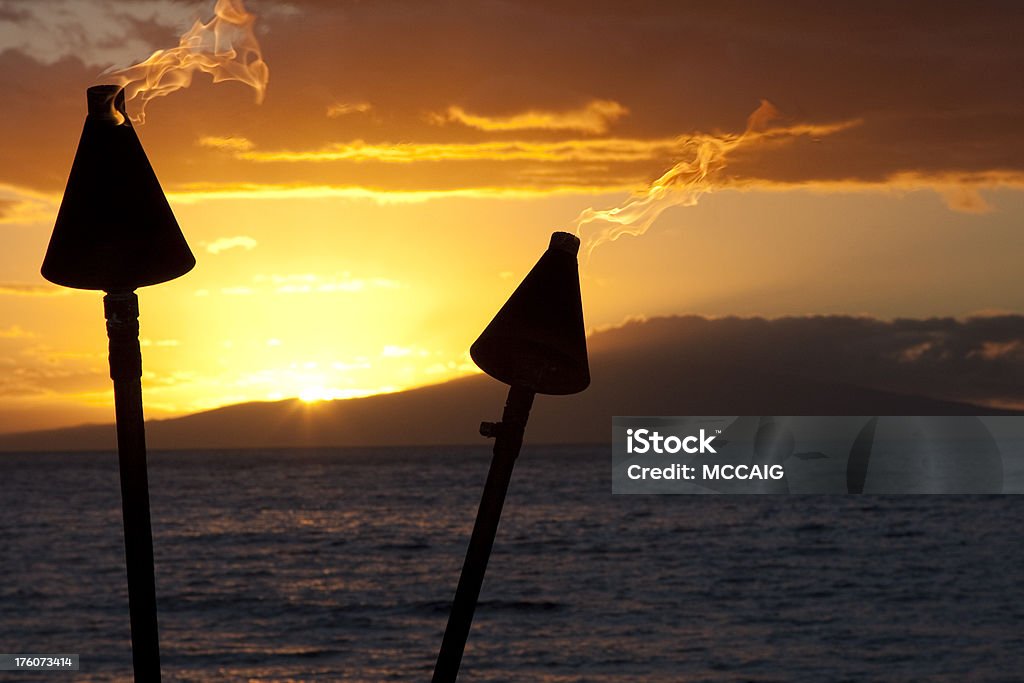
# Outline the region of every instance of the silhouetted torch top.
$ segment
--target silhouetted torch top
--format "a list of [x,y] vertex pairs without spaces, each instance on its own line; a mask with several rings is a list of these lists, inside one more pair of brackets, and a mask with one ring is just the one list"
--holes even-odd
[[67,287],[108,291],[127,291],[177,278],[193,268],[195,261],[127,114],[123,89],[115,85],[100,85],[88,89],[88,113],[41,272],[47,280]]
[[109,345],[110,376],[113,380],[133,661],[136,682],[158,683],[161,676],[153,552],[141,380],[142,369],[136,288],[168,281],[187,273],[196,263],[126,112],[124,91],[120,86],[100,85],[88,89],[88,114],[41,271],[47,280],[67,287],[105,291],[104,308]]
[[579,239],[570,233],[554,232],[547,250],[471,347],[470,354],[475,363],[489,375],[508,385],[523,387],[542,394],[572,394],[584,390],[590,382],[583,314],[576,255],[580,245]]
[[481,434],[494,439],[493,457],[432,679],[432,683],[455,683],[458,674],[515,462],[521,448],[527,422],[535,394],[571,394],[585,390],[590,381],[580,287],[576,257],[580,244],[579,239],[570,233],[554,232],[547,250],[469,350],[473,360],[489,375],[510,386],[501,421],[481,423]]

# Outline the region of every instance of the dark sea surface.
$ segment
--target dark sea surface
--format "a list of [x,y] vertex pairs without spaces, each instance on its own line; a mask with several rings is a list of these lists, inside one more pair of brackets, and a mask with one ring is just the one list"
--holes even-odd
[[[517,465],[459,681],[759,681],[839,682],[844,681],[1024,681],[1024,497],[886,496],[612,496],[606,448],[527,448]],[[459,448],[161,452],[150,454],[151,482],[164,681],[429,681],[489,461],[488,447]],[[0,454],[0,653],[80,653],[81,672],[0,673],[3,681],[128,681],[132,676],[116,458],[115,454]]]

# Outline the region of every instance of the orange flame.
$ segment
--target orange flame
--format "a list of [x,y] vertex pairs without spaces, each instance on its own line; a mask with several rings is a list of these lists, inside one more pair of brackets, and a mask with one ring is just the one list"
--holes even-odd
[[[725,166],[727,153],[759,136],[757,131],[762,129],[780,113],[768,100],[762,100],[759,107],[749,116],[745,131],[740,134],[708,135],[704,134],[680,138],[680,148],[688,156],[677,163],[642,192],[632,197],[619,207],[605,210],[585,209],[576,220],[576,235],[585,241],[582,251],[584,261],[588,260],[594,249],[602,243],[613,241],[624,235],[638,236],[644,234],[665,209],[675,206],[694,206],[701,196],[713,189],[713,180]],[[596,222],[607,224],[604,228],[583,238],[583,226]]]
[[144,123],[146,104],[151,100],[189,86],[196,70],[211,74],[214,83],[225,81],[240,81],[255,89],[257,103],[262,102],[269,78],[269,70],[262,58],[260,46],[253,31],[255,16],[246,11],[242,0],[217,0],[214,10],[215,17],[205,24],[198,20],[181,38],[177,47],[156,51],[145,61],[127,68],[105,72],[101,78],[105,81],[112,81],[125,88],[126,101],[140,99],[139,110],[131,119],[137,123]]

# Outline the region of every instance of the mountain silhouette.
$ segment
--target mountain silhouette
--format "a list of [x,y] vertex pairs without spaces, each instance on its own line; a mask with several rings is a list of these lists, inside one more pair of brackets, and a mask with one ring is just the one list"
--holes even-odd
[[[689,316],[638,321],[593,334],[589,340],[593,384],[584,393],[568,396],[538,396],[527,429],[527,440],[534,443],[604,443],[610,438],[612,415],[989,415],[1014,413],[948,397],[938,398],[913,391],[917,386],[926,389],[985,386],[986,374],[973,363],[969,377],[962,378],[953,370],[929,366],[927,373],[884,350],[865,353],[857,321],[866,320],[871,349],[879,347],[879,325],[895,325],[860,318],[712,319]],[[499,419],[507,387],[486,376],[478,375],[392,394],[307,404],[296,399],[238,404],[182,417],[147,422],[147,442],[154,449],[407,445],[484,443],[477,431],[480,421]],[[86,425],[72,428],[0,435],[0,450],[94,450],[115,447],[114,425]],[[903,329],[893,328],[892,335],[901,344],[914,345]],[[934,330],[922,329],[934,339]]]

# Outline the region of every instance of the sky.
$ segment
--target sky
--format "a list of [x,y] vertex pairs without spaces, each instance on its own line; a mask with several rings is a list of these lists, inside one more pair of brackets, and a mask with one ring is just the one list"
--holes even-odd
[[[245,2],[270,80],[261,98],[250,85],[194,74],[189,87],[149,101],[136,129],[199,264],[179,280],[140,290],[146,416],[165,417],[250,400],[345,398],[424,385],[475,372],[467,348],[543,251],[552,230],[576,230],[580,213],[643,200],[653,183],[681,162],[686,183],[668,188],[646,233],[600,244],[580,263],[586,320],[591,331],[663,315],[762,317],[849,315],[881,320],[975,318],[1024,313],[1020,266],[1024,252],[1024,54],[1019,45],[1024,19],[1017,3],[875,2],[374,2]],[[0,0],[0,240],[0,432],[112,419],[101,293],[63,290],[38,274],[85,116],[85,88],[112,80],[102,72],[134,65],[214,15],[214,1]],[[1024,334],[976,343],[989,354],[1024,354]],[[598,221],[581,226],[585,248],[609,224]],[[702,152],[710,155],[703,173],[690,173]]]

